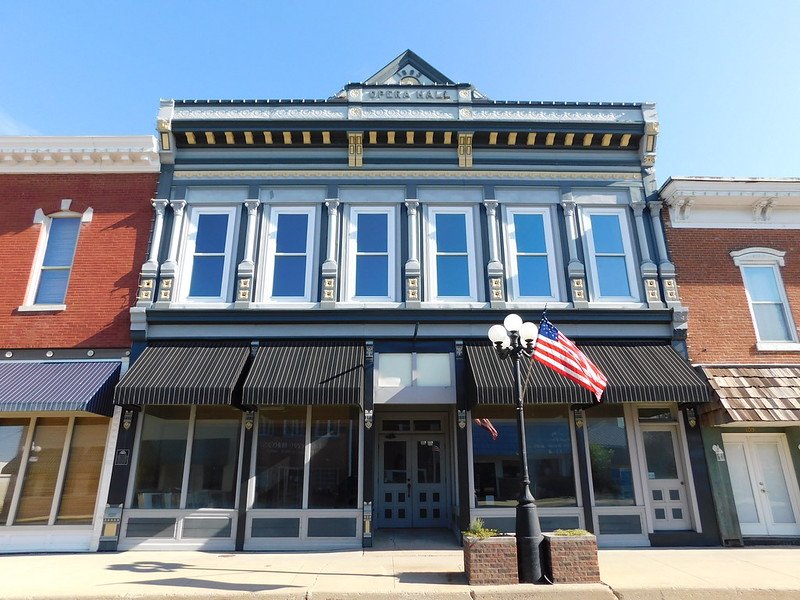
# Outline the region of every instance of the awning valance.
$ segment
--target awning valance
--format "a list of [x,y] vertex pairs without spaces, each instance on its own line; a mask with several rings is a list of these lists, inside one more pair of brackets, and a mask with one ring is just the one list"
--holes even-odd
[[[637,402],[706,402],[708,398],[707,387],[702,378],[669,345],[645,344],[621,344],[617,345],[579,344],[580,349],[606,374],[608,385],[602,399],[605,403]],[[510,361],[501,361],[490,344],[467,344],[467,353],[470,369],[470,391],[472,404],[514,404],[516,400]],[[527,383],[526,404],[591,404],[594,398],[591,393],[540,363],[522,359],[522,377]]]
[[364,360],[364,343],[346,341],[302,342],[285,341],[260,347],[244,385],[243,405],[320,405],[361,405],[363,400]]
[[119,405],[177,405],[186,404],[209,405],[229,405],[234,403],[234,390],[242,375],[250,350],[248,346],[212,345],[166,345],[147,347],[123,378],[116,390],[114,402]]
[[114,386],[118,380],[121,366],[117,361],[32,362],[0,362],[0,412],[83,411],[110,416],[113,411],[112,401]]
[[795,425],[800,423],[800,366],[755,366],[721,367],[708,366],[702,368],[714,392],[715,400],[702,408],[701,415],[701,423],[705,425],[721,425],[729,423],[763,423],[782,422]]

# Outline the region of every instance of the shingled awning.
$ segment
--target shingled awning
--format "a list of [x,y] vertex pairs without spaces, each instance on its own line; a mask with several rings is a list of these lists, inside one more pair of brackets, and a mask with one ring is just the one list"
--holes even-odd
[[336,405],[361,405],[363,400],[364,367],[364,342],[339,341],[307,342],[284,341],[260,347],[244,385],[243,405],[315,405],[319,404]]
[[[603,396],[604,403],[639,402],[708,402],[707,385],[690,365],[667,344],[620,344],[616,345],[578,344],[581,350],[598,366],[608,379],[608,385]],[[467,352],[470,368],[470,391],[473,404],[514,404],[516,400],[510,361],[500,361],[492,346],[483,343],[467,344]],[[528,380],[526,403],[537,404],[591,404],[594,399],[593,394],[538,362],[522,360],[522,381]]]
[[777,367],[755,366],[720,367],[707,366],[702,368],[714,392],[715,400],[701,409],[701,420],[704,425],[722,425],[727,423],[746,422],[800,422],[800,367],[788,366]]
[[234,389],[239,380],[251,350],[244,346],[184,344],[147,347],[123,378],[115,391],[114,402],[119,405],[178,405],[185,404],[208,405],[229,405],[234,403]]
[[84,411],[109,416],[113,413],[112,399],[114,386],[118,380],[121,364],[117,361],[30,362],[13,362],[9,361],[0,363],[0,412]]

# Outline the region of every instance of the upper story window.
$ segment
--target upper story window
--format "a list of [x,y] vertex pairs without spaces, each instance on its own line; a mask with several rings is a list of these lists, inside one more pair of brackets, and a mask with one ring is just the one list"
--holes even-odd
[[272,207],[270,212],[267,244],[265,290],[263,294],[266,299],[278,301],[311,301],[314,246],[314,227],[315,209],[311,207]]
[[593,300],[603,302],[612,301],[639,301],[639,293],[635,275],[634,257],[625,209],[614,207],[592,207],[583,209],[581,213],[581,222],[583,228],[589,265],[589,279],[591,286]]
[[40,270],[34,304],[60,305],[64,303],[79,233],[81,221],[80,217],[60,217],[49,219],[46,247]]
[[506,214],[508,271],[513,299],[530,300],[557,300],[559,296],[559,286],[557,276],[556,255],[554,247],[550,212],[548,208],[516,207],[507,209]]
[[182,298],[195,301],[227,301],[229,296],[231,266],[233,262],[233,242],[237,210],[234,206],[229,208],[213,207],[195,207],[191,210],[182,269]]
[[350,219],[348,237],[348,259],[349,263],[346,296],[348,300],[367,301],[391,301],[396,299],[395,265],[396,261],[395,222],[396,209],[392,207],[352,207],[350,211]]
[[428,212],[428,268],[429,296],[430,300],[459,301],[477,300],[477,280],[475,264],[475,247],[473,217],[472,208],[450,207],[431,207]]
[[757,337],[759,350],[800,350],[800,346],[780,273],[779,267],[783,266],[785,253],[767,248],[749,248],[744,250],[731,252],[734,262],[741,270],[747,298]]

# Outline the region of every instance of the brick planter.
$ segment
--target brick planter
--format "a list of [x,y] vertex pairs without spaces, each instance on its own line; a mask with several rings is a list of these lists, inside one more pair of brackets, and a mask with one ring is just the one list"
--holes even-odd
[[600,578],[596,539],[594,535],[572,536],[557,536],[546,532],[544,545],[545,555],[545,568],[553,583],[600,583]]
[[514,536],[502,536],[486,538],[479,538],[463,536],[464,564],[468,585],[493,585],[518,584],[516,541]]

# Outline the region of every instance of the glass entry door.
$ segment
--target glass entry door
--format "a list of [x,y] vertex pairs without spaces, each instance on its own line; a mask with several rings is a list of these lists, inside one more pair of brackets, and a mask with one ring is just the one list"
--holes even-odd
[[426,432],[421,434],[383,434],[379,435],[378,480],[376,499],[376,526],[385,528],[440,527],[447,526],[449,521],[445,469],[445,438],[443,434]]
[[724,434],[723,438],[737,513],[743,535],[800,535],[800,525],[798,521],[798,489],[796,480],[792,474],[784,434]]
[[654,530],[687,530],[691,528],[685,475],[678,442],[677,426],[668,424],[644,424],[640,426],[646,461],[648,491]]

